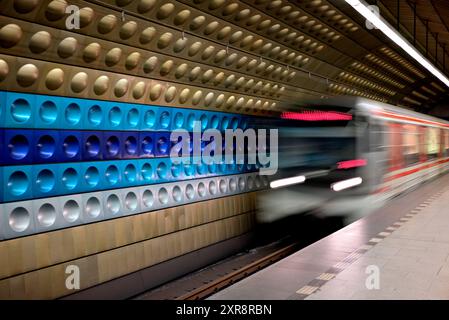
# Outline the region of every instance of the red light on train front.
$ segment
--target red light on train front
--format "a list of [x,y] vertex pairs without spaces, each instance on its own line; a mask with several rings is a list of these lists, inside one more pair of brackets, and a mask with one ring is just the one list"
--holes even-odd
[[367,160],[363,159],[354,159],[356,160],[351,160],[339,162],[337,164],[337,169],[348,169],[365,166],[367,165]]
[[292,120],[307,121],[348,121],[352,120],[352,115],[346,113],[331,111],[305,111],[303,112],[284,112],[280,115],[282,119]]

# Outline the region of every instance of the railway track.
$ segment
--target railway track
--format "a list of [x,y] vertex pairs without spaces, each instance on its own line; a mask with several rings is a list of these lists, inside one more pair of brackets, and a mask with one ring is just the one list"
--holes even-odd
[[176,298],[175,300],[199,300],[203,299],[248,276],[284,258],[299,249],[300,247],[299,243],[293,243],[251,263],[219,278],[211,282],[191,291]]

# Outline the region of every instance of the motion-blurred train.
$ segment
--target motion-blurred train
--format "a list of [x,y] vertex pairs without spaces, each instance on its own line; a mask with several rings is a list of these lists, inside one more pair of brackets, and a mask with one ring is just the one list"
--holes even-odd
[[294,107],[299,111],[282,113],[279,119],[270,119],[269,127],[279,129],[279,169],[275,175],[269,176],[270,188],[259,197],[259,209],[257,215],[259,222],[270,222],[295,214],[307,212],[315,212],[320,215],[344,217],[348,222],[355,220],[384,205],[389,199],[414,188],[421,183],[445,172],[449,165],[449,122],[436,118],[378,102],[356,97],[340,97],[308,102]]

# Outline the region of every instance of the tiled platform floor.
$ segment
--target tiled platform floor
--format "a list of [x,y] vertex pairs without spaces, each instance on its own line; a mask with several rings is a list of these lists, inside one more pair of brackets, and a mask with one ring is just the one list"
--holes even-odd
[[449,299],[449,175],[446,175],[390,202],[387,206],[265,269],[223,290],[208,299],[220,299],[295,299]]

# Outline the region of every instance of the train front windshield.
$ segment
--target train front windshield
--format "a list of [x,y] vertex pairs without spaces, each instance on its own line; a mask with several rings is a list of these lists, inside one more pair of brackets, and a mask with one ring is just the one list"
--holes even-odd
[[336,167],[339,162],[356,159],[356,143],[357,129],[352,114],[332,111],[311,111],[300,113],[288,113],[283,115],[284,120],[279,127],[279,163],[281,169],[302,169],[306,170],[317,169],[327,169],[331,170]]

